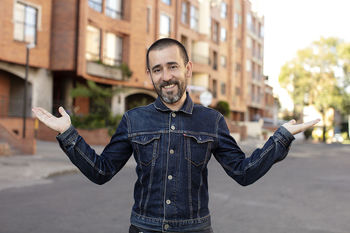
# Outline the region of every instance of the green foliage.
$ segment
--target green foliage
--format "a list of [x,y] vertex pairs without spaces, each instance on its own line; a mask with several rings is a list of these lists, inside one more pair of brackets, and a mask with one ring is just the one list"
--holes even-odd
[[123,77],[127,77],[129,78],[131,77],[133,73],[130,69],[128,65],[124,63],[123,63],[119,66],[117,66],[121,69]]
[[227,117],[228,116],[229,116],[230,111],[229,104],[225,101],[219,101],[216,106],[215,109],[221,113],[223,115]]
[[312,105],[322,113],[325,118],[325,112],[331,107],[343,113],[350,113],[350,94],[345,90],[349,87],[350,55],[350,45],[336,38],[322,38],[318,41],[314,41],[309,47],[298,51],[297,57],[285,64],[281,69],[279,77],[279,82],[289,93],[294,102],[295,107],[294,111],[301,114],[304,106],[308,105]]
[[88,80],[87,83],[87,87],[81,84],[77,84],[77,87],[71,91],[71,95],[73,98],[80,97],[88,97],[90,100],[90,112],[88,115],[82,116],[74,114],[71,117],[72,123],[76,128],[87,129],[108,128],[110,134],[113,134],[121,119],[121,115],[113,116],[111,115],[110,99],[115,92],[119,91],[119,89],[114,91],[110,88],[101,87],[92,81]]

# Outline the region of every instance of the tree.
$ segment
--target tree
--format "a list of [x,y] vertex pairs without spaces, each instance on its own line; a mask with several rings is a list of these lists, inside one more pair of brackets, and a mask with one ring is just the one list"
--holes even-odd
[[75,115],[71,116],[73,125],[78,128],[89,129],[103,128],[107,127],[109,129],[109,133],[112,134],[119,123],[121,119],[121,116],[112,116],[110,98],[116,93],[120,91],[120,89],[116,89],[112,90],[112,88],[104,87],[98,85],[94,82],[89,80],[87,82],[87,86],[81,84],[77,84],[77,87],[71,91],[71,95],[73,98],[78,97],[88,97],[90,100],[90,111],[88,115],[84,116],[79,116]]
[[[342,41],[336,38],[322,38],[318,41],[315,41],[308,47],[297,52],[297,57],[287,63],[281,68],[281,72],[279,77],[279,81],[282,87],[286,88],[294,102],[294,111],[302,115],[303,108],[307,105],[312,105],[322,113],[323,122],[325,122],[325,115],[327,110],[332,107],[343,112],[344,108],[344,101],[346,90],[346,81],[344,78],[344,72],[339,72],[342,68],[342,62],[340,50],[344,52],[343,57],[350,54],[346,53],[348,48],[344,46]],[[323,141],[325,141],[326,126],[324,123],[323,137]]]

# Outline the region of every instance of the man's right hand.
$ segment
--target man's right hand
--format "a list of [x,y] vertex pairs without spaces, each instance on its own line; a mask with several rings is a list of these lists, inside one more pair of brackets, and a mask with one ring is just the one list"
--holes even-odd
[[62,116],[58,118],[54,116],[50,113],[44,109],[39,107],[36,107],[32,109],[32,111],[38,119],[50,128],[60,133],[62,133],[66,131],[70,126],[71,125],[71,121],[70,117],[64,109],[63,107],[59,107],[59,111]]

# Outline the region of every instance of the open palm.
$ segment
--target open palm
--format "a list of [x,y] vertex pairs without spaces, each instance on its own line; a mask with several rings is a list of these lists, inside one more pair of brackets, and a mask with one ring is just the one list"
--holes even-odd
[[70,117],[63,108],[64,107],[59,107],[59,111],[62,116],[60,117],[56,117],[44,109],[40,107],[36,107],[32,109],[32,110],[36,117],[42,122],[50,128],[60,133],[62,133],[66,131],[70,126],[71,125],[71,121]]
[[299,124],[298,123],[297,125],[295,120],[292,120],[282,125],[283,126],[292,134],[294,135],[295,134],[302,132],[318,123],[320,120],[321,119],[316,119],[311,121]]

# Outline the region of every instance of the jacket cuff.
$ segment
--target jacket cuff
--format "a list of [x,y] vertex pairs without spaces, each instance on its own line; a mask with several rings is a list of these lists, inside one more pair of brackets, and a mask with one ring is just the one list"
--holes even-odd
[[276,139],[282,143],[286,148],[289,148],[290,145],[295,138],[285,127],[281,126],[280,126],[276,132],[275,131],[274,136],[276,136]]
[[56,138],[64,149],[68,149],[68,147],[73,146],[76,144],[77,139],[79,135],[77,131],[72,124],[66,131],[61,134],[58,134],[56,137]]

